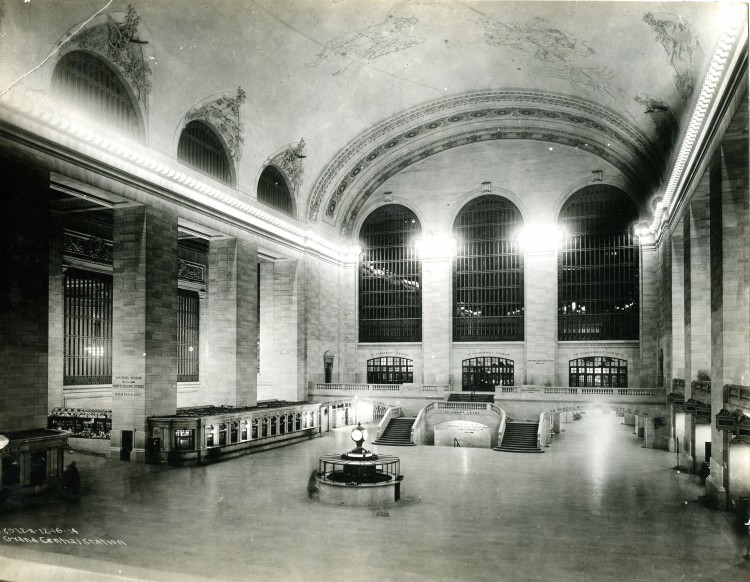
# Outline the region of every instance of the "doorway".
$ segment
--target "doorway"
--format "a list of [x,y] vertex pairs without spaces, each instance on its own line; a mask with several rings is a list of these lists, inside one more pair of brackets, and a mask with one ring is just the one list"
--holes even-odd
[[122,430],[121,433],[121,441],[120,460],[125,461],[130,461],[130,454],[133,448],[133,431],[129,430]]

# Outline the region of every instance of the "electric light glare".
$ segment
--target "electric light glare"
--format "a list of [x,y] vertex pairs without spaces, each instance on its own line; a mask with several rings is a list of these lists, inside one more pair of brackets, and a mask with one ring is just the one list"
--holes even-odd
[[445,235],[435,235],[428,233],[424,237],[416,239],[414,243],[417,251],[422,258],[435,258],[450,257],[455,254],[456,242],[453,237]]
[[561,245],[565,235],[564,231],[555,225],[551,224],[531,224],[523,227],[518,233],[518,240],[523,250],[529,252],[550,251],[558,249]]

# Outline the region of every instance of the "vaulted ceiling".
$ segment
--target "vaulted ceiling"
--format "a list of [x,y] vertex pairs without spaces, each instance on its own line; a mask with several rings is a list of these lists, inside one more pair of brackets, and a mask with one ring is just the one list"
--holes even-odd
[[[510,2],[447,0],[214,0],[207,2],[177,0],[130,1],[141,19],[139,29],[153,76],[148,108],[148,144],[156,150],[174,156],[177,131],[186,113],[212,95],[242,87],[247,95],[241,110],[244,141],[238,167],[238,190],[252,193],[262,165],[282,148],[304,137],[306,146],[297,215],[346,234],[371,195],[407,168],[448,150],[491,142],[504,151],[518,140],[544,142],[581,153],[588,169],[593,155],[631,192],[647,200],[663,187],[666,171],[690,116],[718,38],[733,14],[733,3],[693,2]],[[5,17],[0,19],[0,55],[13,65],[0,71],[2,88],[39,64],[57,43],[102,8],[106,12],[127,12],[127,1],[76,0],[62,4],[48,0],[5,4]],[[22,81],[28,90],[47,92],[53,59]]]

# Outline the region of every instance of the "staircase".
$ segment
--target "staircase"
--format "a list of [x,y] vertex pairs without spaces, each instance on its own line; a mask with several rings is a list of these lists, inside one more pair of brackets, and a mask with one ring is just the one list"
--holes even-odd
[[475,402],[494,403],[494,392],[490,393],[483,393],[465,392],[463,393],[451,393],[448,397],[448,402]]
[[391,418],[383,433],[378,440],[373,441],[373,444],[396,446],[416,446],[411,440],[411,431],[416,418],[400,417]]
[[523,453],[543,453],[544,451],[538,447],[537,438],[539,423],[523,422],[507,422],[503,439],[500,447],[495,447],[494,450],[506,452]]

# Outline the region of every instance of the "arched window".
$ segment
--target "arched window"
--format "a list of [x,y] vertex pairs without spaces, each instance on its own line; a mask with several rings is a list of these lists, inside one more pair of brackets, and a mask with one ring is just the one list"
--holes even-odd
[[359,341],[364,342],[412,342],[421,341],[421,265],[414,243],[421,232],[421,226],[415,214],[404,206],[393,204],[380,207],[367,217],[360,232],[360,243],[362,247],[359,274]]
[[285,179],[279,171],[273,166],[267,166],[262,172],[259,179],[257,197],[258,201],[262,202],[287,214],[292,215],[294,214],[292,197]]
[[141,138],[141,132],[136,107],[126,87],[109,64],[96,55],[75,50],[62,57],[55,68],[52,79],[52,91],[55,96],[77,110],[92,117],[95,122],[108,125],[134,138]]
[[468,203],[457,217],[454,227],[454,234],[457,244],[453,275],[453,341],[504,341],[523,340],[524,320],[523,260],[515,234],[522,224],[520,212],[510,201],[497,196],[485,196]]
[[496,386],[500,385],[505,386],[514,386],[514,361],[508,359],[496,357],[477,357],[463,360],[462,365],[462,390],[467,391],[494,391]]
[[627,360],[609,357],[585,357],[569,361],[569,387],[627,387],[628,383],[627,374]]
[[367,384],[392,384],[413,383],[413,360],[407,358],[397,357],[380,357],[367,360]]
[[558,287],[558,340],[630,340],[639,338],[639,257],[638,246],[631,228],[637,217],[635,205],[625,193],[615,187],[604,185],[594,185],[580,190],[565,203],[560,214],[560,225],[567,233],[559,256]]
[[182,131],[179,141],[177,154],[179,159],[201,171],[229,185],[233,182],[231,165],[226,150],[214,131],[208,124],[199,120],[193,120],[188,123]]

